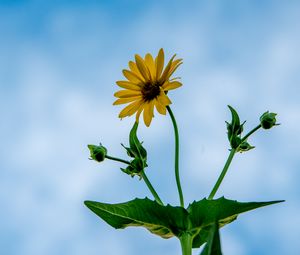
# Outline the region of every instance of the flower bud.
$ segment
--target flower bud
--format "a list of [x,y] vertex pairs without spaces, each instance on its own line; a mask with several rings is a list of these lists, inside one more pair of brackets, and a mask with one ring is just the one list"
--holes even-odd
[[265,112],[260,118],[260,121],[262,128],[266,129],[270,129],[271,128],[275,125],[276,125],[276,118],[275,118],[277,114],[275,113],[271,113],[269,111]]
[[240,153],[248,151],[255,148],[255,147],[250,145],[248,142],[245,141],[241,143],[238,148],[238,152],[240,152]]
[[101,162],[104,161],[105,157],[107,154],[107,149],[103,146],[100,144],[99,146],[93,145],[88,145],[88,147],[90,151],[90,155],[91,159],[97,161],[97,162]]

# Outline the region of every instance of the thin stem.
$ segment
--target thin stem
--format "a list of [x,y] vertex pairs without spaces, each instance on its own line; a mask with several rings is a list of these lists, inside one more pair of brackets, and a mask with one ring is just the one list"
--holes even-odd
[[144,181],[152,194],[158,204],[159,203],[160,205],[164,205],[159,196],[153,187],[151,183],[145,173],[143,169],[141,172],[141,176]]
[[180,203],[181,207],[184,207],[184,201],[183,194],[181,186],[180,178],[179,173],[179,136],[177,124],[175,118],[171,109],[168,105],[166,108],[167,108],[168,112],[170,115],[174,129],[175,139],[175,174],[177,187],[179,195]]
[[210,194],[208,198],[209,200],[213,199],[213,198],[217,191],[222,181],[226,174],[232,160],[236,151],[235,149],[231,149],[230,153],[227,160],[221,173],[219,177]]
[[[161,205],[163,205],[163,203],[157,193],[149,180],[146,175],[143,169],[141,172],[141,176],[144,181],[152,194],[157,202]],[[130,162],[119,158],[114,157],[107,155],[106,154],[105,158],[116,161],[124,163],[130,165]]]
[[258,126],[253,129],[247,134],[242,138],[241,143],[243,142],[250,136],[259,129],[261,128],[261,124],[258,125]]
[[192,236],[188,233],[183,233],[181,237],[180,236],[180,240],[182,251],[182,255],[192,255]]
[[[213,199],[213,198],[217,191],[226,174],[229,167],[231,163],[233,158],[236,151],[238,151],[239,147],[235,148],[237,149],[231,149],[230,153],[223,169],[217,181],[210,194],[208,198],[209,200]],[[261,128],[261,124],[259,125],[253,129],[242,138],[240,144],[241,144],[249,137],[255,132],[259,129]]]
[[107,155],[106,154],[105,158],[116,161],[124,163],[129,165],[130,163],[131,162],[118,158],[114,157]]

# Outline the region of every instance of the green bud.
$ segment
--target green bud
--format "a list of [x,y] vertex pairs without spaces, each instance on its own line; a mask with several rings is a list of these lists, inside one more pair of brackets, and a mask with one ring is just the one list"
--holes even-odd
[[275,125],[276,125],[276,118],[275,118],[277,114],[275,113],[271,113],[269,111],[265,112],[260,118],[260,121],[262,128],[266,129],[270,129],[271,128]]
[[250,145],[248,142],[244,141],[245,142],[242,142],[239,146],[237,151],[241,153],[247,151],[251,150],[252,149],[256,147]]
[[130,164],[129,166],[124,169],[125,168],[120,168],[121,170],[122,171],[127,174],[130,175],[132,176],[130,177],[134,177],[135,173],[134,174],[134,169]]
[[241,138],[238,136],[232,136],[230,142],[231,148],[234,149],[238,148],[238,147],[241,143]]
[[244,121],[241,125],[240,120],[240,119],[238,114],[234,108],[228,105],[228,107],[231,113],[232,117],[231,123],[226,122],[227,126],[227,131],[228,139],[232,148],[235,149],[240,145],[241,139],[240,137],[242,132],[243,132],[243,126],[245,123]]
[[101,162],[104,161],[105,157],[107,154],[107,149],[103,146],[100,144],[99,146],[93,145],[88,145],[88,147],[90,151],[90,155],[91,159],[97,161],[97,162]]
[[122,171],[132,177],[136,175],[140,176],[141,172],[142,171],[148,166],[147,163],[147,153],[146,149],[142,146],[142,142],[140,142],[137,136],[138,123],[136,121],[132,128],[129,135],[129,147],[127,147],[122,144],[121,144],[125,149],[129,157],[133,158],[133,159],[127,167],[128,168],[121,168]]

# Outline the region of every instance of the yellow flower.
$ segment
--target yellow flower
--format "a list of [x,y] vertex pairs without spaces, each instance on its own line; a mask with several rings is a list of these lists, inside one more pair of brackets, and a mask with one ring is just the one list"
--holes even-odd
[[135,55],[135,62],[131,61],[129,63],[129,70],[124,69],[123,73],[127,80],[125,81],[116,81],[117,85],[124,89],[115,93],[114,96],[118,98],[113,104],[116,105],[130,103],[120,112],[119,117],[121,118],[132,115],[136,113],[136,121],[138,122],[141,113],[143,112],[143,116],[146,126],[149,126],[154,116],[154,106],[159,113],[165,115],[166,113],[166,106],[170,105],[171,101],[167,95],[168,91],[179,87],[183,85],[178,80],[179,78],[170,79],[171,76],[178,67],[182,63],[182,59],[175,59],[176,54],[171,58],[164,69],[164,52],[161,48],[155,60],[149,52],[144,59],[139,55]]

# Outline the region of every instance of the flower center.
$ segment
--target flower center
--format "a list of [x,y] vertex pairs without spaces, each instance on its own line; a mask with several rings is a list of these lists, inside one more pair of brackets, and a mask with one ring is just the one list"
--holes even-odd
[[143,96],[143,99],[146,101],[150,101],[159,96],[160,92],[160,84],[158,82],[154,83],[149,82],[145,83],[141,91]]

